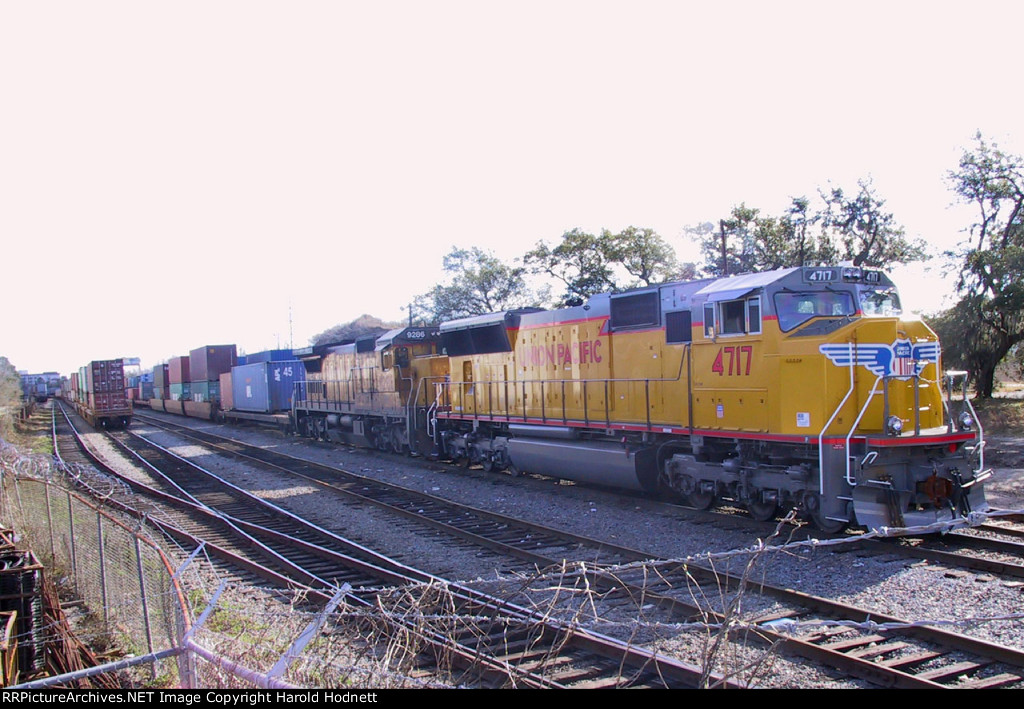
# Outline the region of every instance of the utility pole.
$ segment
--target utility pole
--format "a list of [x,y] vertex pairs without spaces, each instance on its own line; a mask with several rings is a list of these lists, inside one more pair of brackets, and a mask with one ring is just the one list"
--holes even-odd
[[729,274],[726,243],[725,223],[724,219],[720,221],[720,228],[721,250],[723,273],[722,272],[723,277],[727,277]]
[[289,322],[289,349],[293,349],[293,328],[292,309],[292,305],[289,299],[289,312],[288,316]]

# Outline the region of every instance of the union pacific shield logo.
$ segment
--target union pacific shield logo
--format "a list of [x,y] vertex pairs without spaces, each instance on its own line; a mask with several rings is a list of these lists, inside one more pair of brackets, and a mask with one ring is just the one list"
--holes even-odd
[[910,377],[921,373],[928,364],[939,362],[940,347],[938,342],[925,342],[914,344],[907,340],[896,339],[891,345],[881,344],[828,344],[819,346],[819,351],[838,367],[863,366],[877,376]]

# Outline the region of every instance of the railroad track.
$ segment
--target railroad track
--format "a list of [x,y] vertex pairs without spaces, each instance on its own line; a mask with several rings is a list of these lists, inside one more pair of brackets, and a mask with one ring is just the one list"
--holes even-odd
[[648,553],[500,514],[455,503],[449,500],[364,476],[332,466],[320,464],[176,424],[143,416],[146,423],[242,461],[292,476],[324,488],[358,503],[371,505],[450,536],[455,541],[462,540],[526,563],[526,567],[514,568],[507,565],[504,570],[521,571],[560,562],[567,559],[601,565],[616,565],[650,558]]
[[[719,599],[724,606],[746,593],[774,600],[784,607],[753,614],[736,624],[736,633],[748,631],[759,641],[836,668],[877,685],[886,687],[919,688],[957,687],[961,688],[1024,687],[1024,652],[927,625],[918,624],[881,613],[753,580],[749,577],[668,560],[631,569],[589,572],[591,586],[619,589],[618,594],[633,597],[641,588],[645,604],[658,606],[685,623],[703,618],[711,624],[725,624],[736,621],[731,609],[715,610],[692,599]],[[798,626],[823,628],[798,636],[793,629]]]
[[[792,609],[754,620],[756,639],[763,644],[783,646],[788,651],[824,663],[881,686],[916,687],[963,686],[999,686],[1020,684],[1024,656],[1015,650],[979,642],[961,634],[920,628],[864,632],[850,629],[867,621],[875,625],[914,626],[907,621],[781,588],[758,584],[756,592],[786,604]],[[725,623],[726,615],[687,601],[687,597],[713,597],[743,585],[740,578],[693,564],[684,567],[665,561],[657,564],[637,566],[635,571],[591,571],[587,579],[591,587],[614,591],[616,598],[634,601],[640,598],[669,611],[671,621]],[[179,434],[207,442],[234,455],[284,471],[294,466],[297,459],[187,428]],[[780,625],[788,626],[798,622],[826,625],[840,630],[829,630],[798,639],[773,628]],[[340,473],[334,468],[298,461],[304,477],[316,469],[329,480]],[[969,654],[972,659],[954,662],[947,658]],[[881,545],[880,552],[889,553],[890,545]],[[548,557],[547,562],[553,565],[558,557]],[[963,564],[963,556],[955,555],[956,560]],[[652,556],[638,552],[639,558]],[[679,588],[686,592],[680,597]]]
[[[230,485],[210,480],[213,476],[165,450],[145,443],[138,437],[114,433],[111,439],[127,438],[136,460],[144,461],[154,473],[168,469],[167,482],[186,500],[176,502],[165,492],[125,478],[125,484],[135,489],[135,495],[158,494],[162,504],[187,509],[190,516],[198,510],[212,511],[242,538],[241,545],[259,548],[257,567],[269,557],[288,585],[306,585],[324,600],[340,588],[347,566],[356,563],[356,573],[371,576],[345,581],[351,602],[368,608],[377,607],[375,597],[382,585],[434,583],[444,585],[448,600],[443,610],[451,621],[444,635],[427,638],[448,661],[467,667],[467,675],[493,686],[542,687],[694,687],[703,682],[735,686],[717,676],[706,677],[699,668],[555,621],[488,595],[448,582],[373,554],[375,564],[333,550],[338,544],[352,552],[349,542],[278,509],[275,521],[274,507]],[[393,613],[388,616],[396,623],[406,615],[423,617],[423,607],[414,614]],[[337,564],[328,570],[311,571],[324,563]],[[423,628],[405,626],[402,631],[424,633]],[[287,533],[273,527],[283,524],[289,528]]]
[[[542,566],[565,559],[608,565],[615,565],[652,558],[650,553],[573,535],[567,532],[456,504],[450,501],[362,476],[331,466],[324,465],[159,419],[141,417],[148,423],[251,463],[257,463],[278,471],[299,476],[312,483],[327,486],[354,499],[381,507],[475,544],[487,546],[497,552]],[[881,540],[870,539],[860,543],[866,548],[877,547],[880,553],[895,553],[908,558],[927,560],[953,567],[1011,578],[1024,578],[1024,543],[1011,539],[997,539],[990,532],[982,537],[970,529],[927,538],[903,537]],[[774,526],[736,515],[728,515],[724,522],[730,525],[739,524],[751,529],[751,538],[762,538],[771,532]],[[793,538],[807,538],[817,533],[805,527],[793,533]],[[1001,528],[988,524],[1005,533],[1007,521]],[[502,571],[515,571],[515,567],[505,566]],[[717,523],[720,516],[712,515],[711,519]]]

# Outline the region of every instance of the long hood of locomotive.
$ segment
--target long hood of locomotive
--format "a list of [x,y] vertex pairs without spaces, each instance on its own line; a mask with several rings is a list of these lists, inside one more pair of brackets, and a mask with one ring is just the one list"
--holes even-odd
[[[935,429],[944,424],[939,378],[940,356],[936,335],[921,321],[895,318],[853,318],[824,328],[813,322],[794,333],[784,334],[770,316],[765,318],[763,332],[734,336],[705,337],[701,322],[692,323],[690,344],[670,344],[662,327],[611,332],[607,311],[596,309],[523,316],[521,324],[508,332],[511,351],[452,358],[451,415],[545,425],[675,434],[690,432],[739,437],[801,439],[816,443],[820,434],[845,437],[856,424],[856,435],[884,434],[886,414],[902,418],[906,430]],[[885,376],[888,380],[888,413],[886,409]]]

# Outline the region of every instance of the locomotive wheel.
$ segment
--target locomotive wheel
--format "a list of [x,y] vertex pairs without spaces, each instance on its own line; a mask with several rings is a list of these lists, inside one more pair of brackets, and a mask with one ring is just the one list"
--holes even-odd
[[778,511],[778,506],[776,502],[751,502],[746,505],[748,512],[753,519],[762,522],[766,522],[772,520],[776,515]]
[[713,493],[696,490],[687,495],[690,505],[699,510],[707,510],[714,506],[717,500],[717,496]]
[[401,430],[396,427],[391,429],[389,437],[391,450],[398,454],[405,455],[409,453],[409,448],[402,440]]
[[831,520],[824,517],[819,511],[811,515],[813,523],[821,531],[827,534],[837,534],[847,527],[847,522]]
[[481,462],[483,470],[486,472],[492,472],[495,468],[495,463],[493,459],[490,455],[485,455]]

